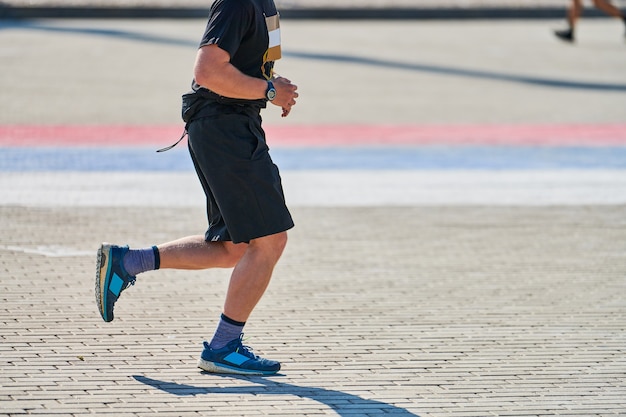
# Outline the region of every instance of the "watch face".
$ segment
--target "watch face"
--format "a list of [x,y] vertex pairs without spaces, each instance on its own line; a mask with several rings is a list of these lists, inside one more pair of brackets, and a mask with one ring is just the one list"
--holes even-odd
[[274,88],[270,88],[267,92],[267,99],[271,101],[276,97],[276,90]]

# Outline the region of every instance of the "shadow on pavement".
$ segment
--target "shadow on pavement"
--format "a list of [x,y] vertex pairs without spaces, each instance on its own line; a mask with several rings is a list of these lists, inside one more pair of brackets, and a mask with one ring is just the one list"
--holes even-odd
[[114,29],[91,27],[70,27],[47,25],[34,21],[12,20],[0,21],[0,30],[15,29],[32,30],[46,32],[97,36],[115,39],[121,39],[140,42],[189,47],[199,47],[200,38],[196,41],[192,41],[131,31]]
[[609,91],[621,92],[626,91],[626,84],[605,83],[570,81],[566,81],[558,79],[499,73],[491,71],[473,70],[435,65],[412,63],[355,56],[332,54],[325,54],[301,52],[284,52],[283,55],[289,57],[322,61],[342,62],[346,63],[388,68],[435,74],[496,81],[501,81],[547,87],[586,90]]
[[[283,51],[283,55],[291,58],[352,64],[366,66],[387,68],[418,72],[485,80],[531,85],[554,88],[567,89],[618,92],[626,92],[626,84],[579,81],[501,73],[492,71],[467,69],[438,65],[412,63],[341,54]],[[108,29],[53,26],[30,21],[0,21],[0,29],[15,28],[53,32],[110,37],[142,42],[198,48],[199,42],[141,33],[132,31]]]
[[220,387],[215,386],[207,387],[196,386],[158,380],[139,375],[133,375],[134,379],[139,382],[177,396],[191,396],[211,394],[264,395],[292,395],[296,397],[310,399],[328,406],[341,416],[353,416],[363,414],[377,413],[401,417],[420,417],[400,407],[382,402],[363,398],[359,396],[325,388],[303,387],[287,383],[283,383],[257,376],[246,376],[210,374],[206,373],[207,375],[248,381],[255,384],[250,386]]

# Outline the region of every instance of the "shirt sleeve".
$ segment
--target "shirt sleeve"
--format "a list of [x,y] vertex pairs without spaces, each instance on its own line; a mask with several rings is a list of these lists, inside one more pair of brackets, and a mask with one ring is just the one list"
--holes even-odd
[[250,28],[253,17],[249,6],[249,2],[240,0],[217,0],[211,7],[210,17],[201,42],[200,47],[213,44],[228,52],[232,59],[240,45],[242,40]]

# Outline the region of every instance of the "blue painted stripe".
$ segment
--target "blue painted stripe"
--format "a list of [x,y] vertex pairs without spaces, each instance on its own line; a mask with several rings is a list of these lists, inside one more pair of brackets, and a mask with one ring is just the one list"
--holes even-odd
[[[495,146],[424,146],[420,147],[366,147],[360,148],[348,147],[316,148],[276,148],[271,151],[273,159],[282,170],[353,169],[441,170],[472,169],[504,170],[563,169],[626,169],[626,147],[525,147]],[[0,149],[0,171],[194,171],[185,147],[158,154],[151,148],[18,148],[6,147]]]
[[95,148],[67,147],[53,148],[39,147],[37,148],[0,148],[0,171],[182,171],[193,170],[193,166],[185,148],[177,149],[163,153],[156,153],[154,149],[148,148]]

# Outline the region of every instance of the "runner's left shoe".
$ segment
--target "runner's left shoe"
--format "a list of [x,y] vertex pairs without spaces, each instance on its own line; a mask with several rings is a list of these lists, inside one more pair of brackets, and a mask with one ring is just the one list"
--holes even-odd
[[219,373],[249,375],[271,375],[275,374],[280,370],[281,366],[279,362],[262,358],[254,354],[251,348],[242,344],[243,333],[239,338],[230,342],[224,347],[220,349],[211,349],[206,341],[204,343],[204,349],[198,363],[198,367],[208,372]]
[[554,31],[555,36],[562,40],[570,43],[574,42],[574,36],[573,31],[572,29],[569,29],[565,30],[560,30]]
[[115,302],[117,301],[122,291],[135,283],[136,277],[128,274],[125,269],[122,262],[125,254],[130,250],[127,246],[122,247],[105,243],[103,243],[97,253],[97,265],[95,287],[95,296],[99,311],[104,321],[109,322],[114,319],[113,311]]

